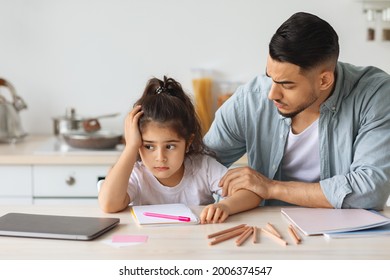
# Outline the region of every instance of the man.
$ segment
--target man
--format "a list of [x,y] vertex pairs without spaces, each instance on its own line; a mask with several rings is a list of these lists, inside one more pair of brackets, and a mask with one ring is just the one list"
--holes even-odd
[[238,89],[234,95],[217,111],[213,124],[205,137],[206,144],[213,150],[224,165],[229,166],[247,152],[248,167],[230,169],[221,180],[220,185],[223,189],[223,195],[229,195],[242,188],[251,190],[263,199],[263,205],[278,205],[291,204],[309,207],[382,209],[386,202],[390,192],[390,115],[388,111],[390,107],[390,76],[379,69],[372,67],[358,67],[338,61],[339,49],[337,34],[329,24],[316,16],[306,13],[296,13],[280,26],[270,41],[265,76],[260,76]]

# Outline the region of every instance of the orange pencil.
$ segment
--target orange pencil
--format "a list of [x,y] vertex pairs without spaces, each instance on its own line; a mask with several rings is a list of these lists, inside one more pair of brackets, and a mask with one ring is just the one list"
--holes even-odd
[[289,225],[289,226],[294,234],[297,238],[300,242],[301,240],[301,239],[298,233],[295,229],[293,225]]
[[258,231],[256,226],[253,227],[252,244],[253,243],[257,243],[257,231]]
[[272,224],[268,223],[267,222],[266,227],[267,229],[276,236],[280,238],[282,237],[280,234],[275,228]]
[[301,241],[301,239],[291,224],[288,228],[288,231],[290,235],[293,239],[296,244],[299,244]]
[[209,242],[209,245],[214,245],[227,240],[235,237],[241,235],[245,230],[246,232],[247,227],[243,227],[226,233],[221,235],[217,236],[213,241]]
[[246,224],[242,224],[240,225],[226,229],[212,234],[210,234],[206,237],[211,238],[224,234],[225,233],[227,233],[235,230],[246,226]]
[[253,227],[248,227],[238,238],[236,241],[236,245],[239,246],[243,244],[252,233],[253,229]]
[[272,239],[274,241],[279,244],[283,246],[286,246],[287,244],[287,242],[281,238],[275,235],[271,232],[266,229],[262,228],[261,227],[261,231],[266,235]]
[[243,226],[245,227],[238,228],[236,229],[225,233],[217,236],[215,238],[216,240],[228,237],[229,236],[237,236],[237,233],[241,233],[240,234],[244,232],[248,229],[248,226]]

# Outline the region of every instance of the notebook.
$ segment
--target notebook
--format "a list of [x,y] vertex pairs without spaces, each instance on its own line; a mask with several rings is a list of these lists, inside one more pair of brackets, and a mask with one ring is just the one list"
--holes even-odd
[[334,209],[293,207],[291,208],[282,208],[281,211],[290,221],[306,235],[315,235],[328,233],[345,232],[373,228],[385,225],[390,223],[390,219],[375,212],[362,209]]
[[[165,204],[149,205],[131,206],[131,212],[136,222],[140,225],[182,225],[197,224],[199,223],[199,219],[192,211],[189,207],[184,204],[180,203],[173,204]],[[164,215],[174,216],[170,218],[154,217]],[[148,216],[147,212],[153,215],[152,216]],[[185,218],[180,220],[179,217]],[[157,214],[155,216],[153,214]]]
[[323,235],[327,238],[331,238],[333,239],[340,238],[365,238],[369,237],[386,236],[390,236],[390,224],[385,225],[372,228],[354,231],[340,232],[326,233]]
[[121,221],[117,218],[85,217],[68,216],[48,215],[35,214],[17,213],[9,213],[0,217],[0,236],[28,237],[76,240],[92,240],[113,228]]

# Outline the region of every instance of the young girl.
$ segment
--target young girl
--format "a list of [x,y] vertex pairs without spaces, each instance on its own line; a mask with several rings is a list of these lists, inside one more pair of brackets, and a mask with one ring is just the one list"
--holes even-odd
[[102,209],[107,212],[117,212],[123,210],[131,203],[135,205],[174,203],[183,203],[187,205],[209,205],[205,207],[200,216],[201,223],[211,223],[222,222],[230,215],[259,206],[260,198],[249,190],[241,190],[215,204],[213,194],[221,194],[221,189],[217,184],[228,169],[211,157],[202,140],[201,128],[190,98],[183,90],[180,84],[171,78],[164,77],[163,81],[156,78],[150,79],[143,94],[125,120],[125,147],[117,162],[110,171],[103,183],[99,193],[99,202]]

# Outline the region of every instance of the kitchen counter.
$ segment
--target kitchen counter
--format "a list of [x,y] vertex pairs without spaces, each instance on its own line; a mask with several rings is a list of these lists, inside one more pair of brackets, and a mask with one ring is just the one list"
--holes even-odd
[[90,150],[74,149],[61,142],[57,137],[49,135],[31,135],[19,142],[14,144],[0,143],[0,165],[40,165],[57,164],[66,165],[70,164],[85,165],[111,165],[115,163],[121,151],[121,145],[118,145],[118,148],[114,150]]

